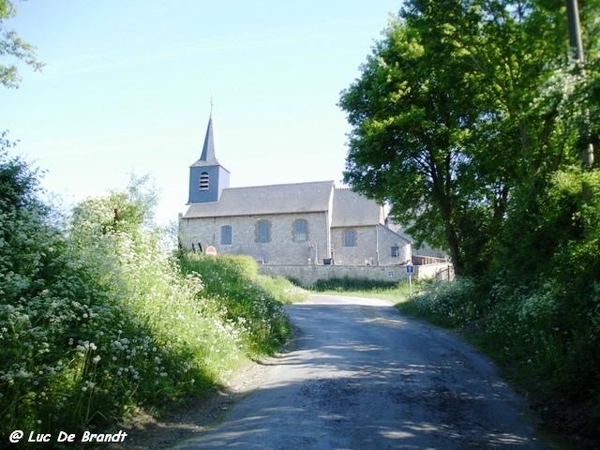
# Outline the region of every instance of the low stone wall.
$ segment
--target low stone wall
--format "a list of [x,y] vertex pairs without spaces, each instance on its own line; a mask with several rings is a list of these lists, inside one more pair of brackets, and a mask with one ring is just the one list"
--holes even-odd
[[325,280],[335,278],[357,278],[384,281],[397,282],[407,278],[406,269],[402,266],[352,266],[330,265],[291,266],[261,265],[258,270],[263,274],[273,276],[278,276],[296,280],[302,285],[307,286],[313,285],[319,280]]
[[452,281],[454,278],[454,273],[452,265],[448,262],[442,262],[444,263],[439,263],[419,265],[415,266],[416,277],[421,280],[426,279],[436,279],[436,281]]
[[[260,273],[276,277],[283,277],[295,280],[304,286],[310,286],[315,284],[319,280],[325,280],[335,278],[344,278],[365,279],[381,281],[399,282],[408,278],[406,271],[406,267],[397,265],[391,266],[351,266],[331,265],[291,266],[269,265],[261,265],[259,268]],[[448,263],[417,266],[415,266],[415,270],[414,279],[419,279],[434,278],[437,272],[448,268]]]

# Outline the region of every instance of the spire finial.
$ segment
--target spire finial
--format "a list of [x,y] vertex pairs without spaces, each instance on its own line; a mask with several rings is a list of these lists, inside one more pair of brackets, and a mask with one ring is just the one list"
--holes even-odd
[[210,118],[212,118],[213,108],[214,104],[213,100],[213,96],[211,96],[210,105]]

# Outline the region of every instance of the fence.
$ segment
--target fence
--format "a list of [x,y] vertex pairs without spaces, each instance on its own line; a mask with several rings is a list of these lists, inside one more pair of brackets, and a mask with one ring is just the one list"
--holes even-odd
[[435,273],[435,278],[436,282],[446,282],[453,281],[455,276],[454,272],[454,268],[452,265],[448,265],[445,269],[441,269]]

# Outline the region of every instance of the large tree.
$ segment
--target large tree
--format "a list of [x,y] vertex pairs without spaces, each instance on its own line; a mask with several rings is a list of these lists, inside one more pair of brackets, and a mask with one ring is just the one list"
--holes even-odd
[[547,119],[530,114],[530,107],[539,85],[551,74],[547,67],[565,52],[566,26],[562,1],[467,0],[409,0],[385,32],[385,38],[377,43],[362,69],[362,76],[341,94],[340,106],[347,112],[352,128],[344,178],[357,190],[371,197],[391,203],[393,218],[409,226],[409,231],[415,238],[448,248],[457,273],[479,273],[486,269],[500,225],[505,217],[512,189],[531,173],[539,162],[539,145]]

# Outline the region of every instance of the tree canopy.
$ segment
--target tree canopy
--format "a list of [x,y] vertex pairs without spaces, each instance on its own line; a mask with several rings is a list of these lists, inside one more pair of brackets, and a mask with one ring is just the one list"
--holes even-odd
[[448,248],[457,273],[482,273],[486,268],[515,190],[527,184],[537,173],[576,161],[577,153],[567,144],[566,131],[557,138],[558,102],[540,99],[559,68],[567,63],[567,26],[563,2],[528,0],[409,0],[391,23],[363,66],[361,76],[341,93],[340,107],[347,112],[351,130],[344,179],[355,189],[377,200],[390,202],[392,217],[408,226],[409,233],[418,240]]
[[452,327],[462,327],[504,362],[520,382],[544,399],[543,406],[575,435],[588,437],[596,444],[600,428],[600,270],[600,169],[588,151],[600,147],[600,0],[579,1],[584,59],[574,57],[567,27],[566,2],[559,0],[407,0],[363,65],[361,75],[341,95],[340,104],[352,126],[344,179],[356,190],[391,205],[393,218],[407,226],[412,237],[448,248],[459,282],[432,288],[406,305]]

